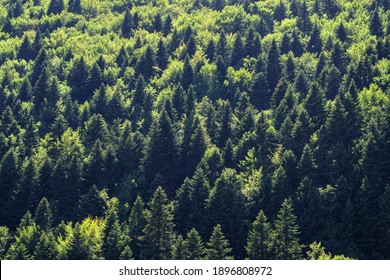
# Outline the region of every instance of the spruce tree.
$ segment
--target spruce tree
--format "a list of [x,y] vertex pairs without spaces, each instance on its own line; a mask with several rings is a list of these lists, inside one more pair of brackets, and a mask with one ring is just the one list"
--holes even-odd
[[165,109],[163,109],[160,113],[157,119],[154,120],[149,135],[149,142],[146,147],[145,154],[143,161],[143,170],[147,179],[151,182],[156,176],[158,173],[166,183],[168,195],[172,195],[177,184],[177,180],[176,175],[177,165],[175,160],[171,160],[176,158],[178,154],[178,149],[177,142],[172,123]]
[[173,229],[174,225],[173,218],[173,210],[172,203],[168,199],[166,194],[162,188],[158,187],[155,192],[148,205],[148,208],[145,213],[146,217],[146,224],[143,232],[144,234],[142,238],[143,244],[143,248],[141,253],[141,257],[147,259],[162,260],[171,258],[171,251],[174,241],[174,236]]
[[270,91],[273,92],[279,80],[281,71],[280,61],[279,63],[280,55],[279,50],[277,44],[275,40],[274,41],[273,39],[272,44],[267,57],[267,62],[266,71],[267,81]]
[[64,6],[64,1],[62,0],[51,0],[48,7],[47,14],[48,15],[55,14],[59,14],[63,11],[65,7]]
[[187,234],[187,235],[186,239],[183,244],[185,252],[185,259],[190,260],[202,260],[204,259],[205,251],[202,239],[198,232],[193,228]]
[[219,224],[217,224],[214,228],[211,236],[209,242],[207,242],[206,257],[209,260],[230,260],[234,258],[230,255],[230,254],[232,250],[230,247],[229,242],[225,237]]
[[43,232],[35,249],[34,254],[34,259],[39,260],[54,260],[58,258],[59,252],[58,246],[56,242],[55,238],[52,232],[47,233]]
[[275,227],[274,231],[272,235],[273,244],[273,248],[274,254],[276,259],[287,260],[301,259],[302,255],[302,246],[299,242],[299,234],[300,234],[298,226],[296,222],[297,217],[293,213],[292,202],[290,198],[284,201],[279,212],[275,221]]
[[379,15],[378,9],[375,9],[375,10],[372,16],[371,15],[370,26],[370,30],[372,34],[378,36],[376,37],[381,37],[383,36],[383,32],[382,23],[381,19]]
[[41,229],[45,231],[49,231],[51,227],[52,221],[52,215],[50,207],[48,200],[44,197],[40,202],[35,212],[35,216],[34,219],[36,223]]
[[261,209],[258,215],[253,223],[248,235],[246,246],[246,250],[249,260],[259,260],[270,259],[272,258],[271,243],[271,226],[267,219],[262,210]]
[[128,229],[128,233],[131,238],[131,242],[130,243],[133,253],[135,259],[140,259],[141,247],[141,237],[143,234],[143,230],[145,226],[146,222],[144,211],[144,203],[139,195],[134,203],[134,204],[131,210],[128,222],[129,224]]

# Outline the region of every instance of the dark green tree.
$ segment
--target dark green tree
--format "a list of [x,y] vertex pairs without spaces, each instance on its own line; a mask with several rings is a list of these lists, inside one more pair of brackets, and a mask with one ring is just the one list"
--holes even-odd
[[246,250],[249,260],[260,260],[269,259],[273,258],[271,248],[272,248],[271,231],[271,226],[267,219],[262,210],[261,209],[258,215],[253,223],[248,235],[246,246]]
[[209,260],[230,260],[234,258],[230,255],[230,254],[232,250],[230,247],[229,242],[225,237],[219,224],[217,224],[214,228],[211,236],[209,242],[207,242],[206,257]]
[[267,60],[266,73],[267,81],[270,91],[273,92],[280,78],[280,75],[282,71],[281,66],[279,61],[280,57],[279,49],[277,44],[275,40],[274,41],[273,39],[272,44],[267,56]]
[[275,229],[272,235],[273,243],[273,249],[275,258],[278,259],[288,260],[295,259],[300,259],[302,256],[302,246],[299,242],[299,234],[300,234],[298,226],[296,223],[296,217],[293,213],[292,203],[291,199],[286,199],[283,203],[275,221]]
[[146,220],[146,224],[143,232],[144,234],[142,238],[143,244],[143,248],[141,253],[141,257],[147,259],[153,259],[157,260],[170,259],[172,255],[172,247],[174,243],[174,236],[173,229],[174,225],[173,218],[173,205],[168,199],[166,194],[162,188],[158,187],[148,205],[148,208],[145,213]]

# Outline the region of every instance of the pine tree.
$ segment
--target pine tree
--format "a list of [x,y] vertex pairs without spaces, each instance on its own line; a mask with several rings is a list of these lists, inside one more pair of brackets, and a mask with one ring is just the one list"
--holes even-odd
[[159,260],[171,258],[171,249],[174,242],[174,236],[173,229],[174,225],[173,218],[173,209],[172,205],[169,201],[166,194],[162,188],[158,187],[148,205],[148,208],[145,213],[146,217],[146,224],[143,232],[144,234],[142,238],[143,242],[143,249],[141,253],[142,258],[149,259]]
[[296,217],[293,213],[292,203],[291,199],[286,199],[282,204],[282,206],[277,216],[275,223],[275,229],[272,236],[273,242],[273,248],[276,259],[287,260],[296,259],[300,259],[302,256],[302,245],[299,244],[299,239],[298,235],[300,234],[299,229],[296,223]]
[[88,99],[88,94],[86,97],[85,90],[85,81],[87,81],[89,74],[89,70],[86,64],[85,60],[83,56],[81,56],[75,63],[68,76],[68,82],[69,84],[72,88],[72,93],[75,98],[80,101],[83,102]]
[[81,14],[82,11],[81,6],[81,0],[70,0],[69,2],[69,6],[68,11],[76,14]]
[[347,39],[347,37],[348,35],[343,23],[342,21],[337,29],[336,34],[338,39],[339,37],[340,41],[344,43]]
[[142,55],[137,63],[136,68],[136,72],[137,70],[138,74],[142,74],[144,78],[148,80],[150,78],[154,75],[154,71],[155,61],[155,55],[153,50],[151,46],[149,44],[146,49],[145,53]]
[[227,240],[222,232],[221,226],[218,223],[214,228],[212,234],[208,243],[207,242],[206,257],[209,260],[229,260],[234,258],[229,255],[231,253],[232,249],[230,248],[229,241]]
[[306,144],[303,150],[302,156],[298,164],[298,171],[302,179],[306,176],[313,180],[316,178],[317,172],[317,165],[315,162],[314,155],[313,157],[313,152],[309,145]]
[[66,254],[68,259],[71,260],[87,260],[92,258],[92,249],[89,245],[87,241],[86,237],[82,230],[81,224],[77,223],[76,224],[74,228],[68,245]]
[[269,222],[267,222],[267,218],[262,210],[260,211],[254,222],[253,222],[251,230],[249,232],[247,241],[246,246],[246,251],[250,260],[261,260],[268,259],[272,258],[271,245],[271,226]]
[[301,6],[300,9],[298,18],[297,23],[298,28],[304,33],[307,33],[311,31],[312,25],[307,5],[306,0],[304,0],[304,1]]
[[208,44],[206,48],[205,53],[210,62],[213,62],[215,58],[215,54],[216,50],[215,49],[215,45],[214,40],[211,39]]

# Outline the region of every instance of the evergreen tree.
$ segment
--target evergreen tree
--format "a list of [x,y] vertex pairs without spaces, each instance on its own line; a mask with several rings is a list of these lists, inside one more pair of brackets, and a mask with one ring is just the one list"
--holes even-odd
[[128,233],[131,238],[131,242],[130,243],[135,259],[140,259],[141,247],[141,237],[143,234],[143,230],[145,226],[146,222],[144,212],[144,203],[141,198],[141,197],[138,196],[133,205],[129,218],[129,224]]
[[171,159],[177,158],[178,152],[177,142],[171,121],[165,109],[163,109],[156,121],[155,119],[149,134],[149,142],[146,147],[145,154],[143,161],[143,170],[147,179],[152,180],[159,174],[167,185],[168,194],[171,195],[174,193],[174,189],[177,185],[177,180],[175,171],[177,167],[176,162]]
[[282,0],[280,0],[279,4],[275,7],[274,16],[275,20],[279,21],[283,21],[281,20],[285,19],[287,11],[287,7],[285,5]]
[[383,32],[382,23],[381,19],[379,15],[378,9],[375,9],[375,10],[372,16],[371,15],[370,26],[370,30],[372,34],[378,36],[376,37],[381,37],[383,36]]
[[163,35],[166,36],[170,33],[171,33],[172,25],[172,19],[169,13],[165,21],[163,28]]
[[208,243],[207,242],[206,257],[209,260],[226,260],[233,259],[229,254],[231,253],[232,249],[230,248],[229,241],[227,240],[222,232],[221,226],[218,223],[214,228],[212,234]]
[[51,0],[48,7],[47,11],[47,15],[55,14],[59,14],[63,11],[65,7],[64,6],[64,1],[62,0]]
[[194,72],[189,60],[189,56],[187,55],[184,61],[183,71],[182,78],[182,85],[184,90],[188,90],[191,84],[193,83],[194,79]]
[[279,61],[280,56],[279,51],[277,44],[275,40],[273,40],[272,43],[271,47],[269,51],[268,56],[266,70],[267,81],[270,91],[273,92],[279,80],[281,71],[282,70]]
[[271,245],[271,226],[269,222],[267,222],[267,218],[261,209],[258,215],[253,223],[248,235],[246,246],[246,251],[250,260],[257,260],[268,259],[272,258]]
[[121,238],[122,234],[119,222],[117,211],[115,208],[107,210],[109,211],[107,216],[106,221],[104,232],[103,253],[105,259],[111,260],[115,260],[119,259],[122,249]]
[[149,259],[171,259],[171,251],[174,241],[174,236],[173,229],[174,225],[173,220],[173,210],[172,205],[169,201],[166,194],[162,188],[158,187],[148,205],[149,208],[145,211],[146,219],[146,224],[143,232],[144,234],[142,238],[143,242],[143,249],[141,253],[142,258]]
[[193,228],[188,233],[186,239],[183,243],[184,248],[185,252],[185,259],[190,260],[202,260],[204,259],[205,251],[204,247],[203,242],[198,232]]
[[168,63],[168,58],[164,42],[163,42],[161,38],[158,44],[158,49],[156,58],[156,62],[158,66],[161,70],[163,70],[167,67]]
[[245,199],[241,191],[242,187],[242,182],[238,177],[234,169],[225,169],[222,173],[220,178],[216,181],[215,186],[211,191],[209,199],[209,204],[208,208],[209,214],[210,224],[221,224],[225,231],[228,239],[231,240],[233,248],[234,248],[237,255],[241,253],[240,250],[239,245],[243,238],[242,234],[244,230],[245,205],[244,203]]
[[20,59],[23,59],[27,61],[33,58],[33,47],[29,40],[28,36],[24,36],[23,42],[22,43],[18,51],[17,57]]
[[231,56],[231,65],[237,69],[241,67],[241,61],[245,53],[245,51],[241,36],[240,32],[238,32],[235,39]]
[[35,218],[34,219],[36,223],[41,229],[45,231],[49,231],[51,227],[52,221],[52,215],[49,203],[45,197],[42,199],[37,207],[35,214]]
[[299,244],[299,229],[296,223],[296,217],[293,213],[292,203],[291,199],[286,199],[283,203],[275,221],[275,228],[274,232],[272,236],[273,242],[273,248],[276,259],[290,260],[293,259],[300,259],[302,256],[302,245]]
[[323,91],[321,90],[316,82],[315,82],[311,84],[310,88],[309,93],[304,102],[304,107],[309,115],[311,121],[316,129],[320,128],[321,125],[324,124],[326,116],[325,105],[325,99]]
[[58,246],[55,239],[54,235],[51,232],[47,233],[44,232],[39,239],[39,241],[35,249],[34,254],[34,259],[39,260],[56,260],[59,254]]

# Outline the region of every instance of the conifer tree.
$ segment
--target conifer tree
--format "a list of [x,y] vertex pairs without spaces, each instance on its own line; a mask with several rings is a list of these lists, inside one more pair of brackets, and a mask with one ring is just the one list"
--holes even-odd
[[375,9],[375,10],[372,16],[371,15],[370,26],[370,30],[372,34],[377,36],[378,37],[379,37],[383,36],[383,32],[382,23],[381,19],[379,15],[378,9]]
[[160,175],[167,185],[168,194],[172,195],[177,184],[177,180],[175,171],[177,167],[176,162],[171,159],[177,158],[178,152],[177,142],[172,123],[165,109],[160,112],[159,118],[155,119],[149,134],[149,142],[146,147],[145,155],[143,159],[143,169],[147,178],[152,181],[158,173]]
[[299,244],[299,239],[298,235],[300,234],[298,226],[296,223],[296,217],[293,213],[292,202],[290,198],[284,201],[275,221],[275,228],[272,236],[273,242],[273,247],[275,258],[278,259],[288,260],[295,259],[300,259],[302,256],[302,245]]
[[114,209],[109,209],[108,215],[106,219],[106,223],[104,231],[103,254],[105,259],[112,260],[118,260],[122,251],[122,244],[121,240],[122,234],[120,227],[117,211],[114,207]]
[[270,90],[273,92],[279,80],[281,71],[281,67],[279,63],[280,54],[279,51],[277,44],[275,40],[274,41],[273,39],[272,44],[267,57],[267,63],[266,70],[267,82]]
[[35,249],[34,254],[34,259],[39,260],[56,260],[59,254],[58,247],[54,236],[51,232],[47,233],[43,232]]
[[270,259],[272,258],[271,245],[271,226],[267,219],[262,210],[261,209],[258,215],[253,223],[248,235],[246,246],[246,251],[250,260],[255,260]]
[[175,243],[172,248],[172,259],[175,260],[185,260],[185,250],[184,241],[185,241],[182,236],[183,235],[179,235],[176,239]]
[[205,251],[202,239],[198,232],[193,228],[187,234],[187,235],[186,239],[183,244],[185,252],[185,259],[190,260],[202,260],[204,259]]
[[282,21],[286,16],[287,8],[283,2],[284,1],[280,0],[279,4],[275,7],[274,16],[274,18],[278,21]]
[[44,197],[40,202],[35,212],[35,217],[34,219],[36,223],[41,229],[45,231],[49,231],[51,227],[52,221],[52,215],[50,207],[48,200]]
[[230,248],[229,241],[227,240],[222,232],[221,226],[218,223],[214,228],[212,234],[208,243],[207,242],[206,257],[209,260],[226,260],[233,259],[230,255],[232,249]]
[[242,187],[242,182],[233,169],[225,169],[222,173],[220,178],[216,181],[215,186],[210,193],[208,209],[209,213],[210,224],[219,224],[224,228],[227,238],[231,241],[236,253],[239,253],[239,245],[243,238],[242,234],[244,230],[243,222],[244,220],[246,209],[244,203],[245,199],[241,191]]
[[147,259],[162,260],[171,258],[171,251],[174,241],[174,236],[173,229],[174,225],[173,218],[173,210],[172,205],[169,201],[166,194],[162,188],[158,187],[155,192],[148,205],[148,208],[145,213],[146,217],[146,224],[143,230],[144,234],[142,238],[143,242],[143,249],[141,253],[141,257]]
[[48,7],[47,13],[48,15],[55,14],[59,14],[63,11],[65,7],[64,6],[64,1],[62,0],[51,0]]
[[133,205],[129,218],[129,222],[128,233],[131,238],[131,242],[130,243],[135,259],[140,259],[141,245],[141,236],[143,235],[143,231],[146,222],[144,212],[144,203],[141,198],[141,197],[138,196]]
[[304,107],[309,115],[310,118],[313,124],[315,129],[321,128],[319,127],[323,124],[324,124],[326,116],[325,105],[325,99],[323,91],[321,90],[316,82],[315,82],[311,84],[309,92],[304,102]]
[[183,71],[182,78],[182,86],[184,90],[188,90],[191,84],[193,83],[194,79],[194,72],[189,60],[189,56],[187,55],[184,61]]
[[241,60],[243,57],[245,53],[244,45],[242,40],[240,32],[238,32],[235,39],[231,56],[231,65],[237,69],[241,67]]

